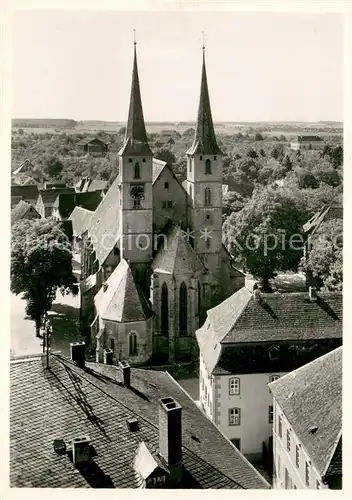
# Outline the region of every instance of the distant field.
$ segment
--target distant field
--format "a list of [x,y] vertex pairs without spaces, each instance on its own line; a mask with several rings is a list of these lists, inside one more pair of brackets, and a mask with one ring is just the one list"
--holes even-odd
[[[247,122],[219,122],[214,124],[216,132],[228,135],[232,135],[252,128],[254,132],[259,129],[263,135],[278,136],[282,134],[288,137],[291,137],[301,133],[318,133],[323,136],[332,134],[337,135],[343,133],[343,123],[326,123],[284,122],[280,123],[274,122],[259,123]],[[121,127],[125,126],[125,122],[82,121],[77,123],[72,120],[62,120],[62,126],[60,120],[55,121],[55,126],[51,126],[54,120],[43,121],[35,120],[19,120],[17,119],[13,121],[13,130],[17,130],[21,128],[27,133],[60,133],[64,132],[68,134],[81,133],[92,134],[102,131],[108,133],[116,133]],[[157,133],[168,130],[175,130],[181,134],[189,128],[195,126],[195,122],[177,122],[173,123],[169,122],[162,123],[154,122],[146,123],[147,133]]]

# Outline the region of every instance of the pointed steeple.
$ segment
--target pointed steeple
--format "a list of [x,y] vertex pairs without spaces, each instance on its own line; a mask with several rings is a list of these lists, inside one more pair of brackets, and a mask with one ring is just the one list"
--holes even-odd
[[137,61],[136,46],[136,40],[134,43],[134,54],[132,78],[129,111],[125,135],[124,144],[120,151],[120,155],[126,154],[133,155],[151,155],[152,153],[149,146],[145,126],[140,90]]
[[186,153],[190,155],[199,154],[221,155],[222,153],[217,143],[213,123],[208,89],[205,60],[205,48],[203,42],[203,57],[200,96],[196,129],[193,143],[191,147]]

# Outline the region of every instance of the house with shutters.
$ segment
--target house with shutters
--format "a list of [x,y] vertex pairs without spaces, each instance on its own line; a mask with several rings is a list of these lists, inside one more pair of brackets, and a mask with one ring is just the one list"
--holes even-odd
[[[186,152],[187,162],[187,177],[185,185],[180,185],[169,164],[154,158],[148,141],[143,113],[135,44],[129,112],[123,146],[118,154],[118,174],[99,206],[91,214],[75,209],[71,217],[85,223],[79,225],[82,254],[81,305],[83,325],[98,359],[102,359],[104,349],[113,345],[115,364],[123,357],[133,364],[195,360],[199,357],[195,333],[204,320],[206,310],[220,302],[244,285],[244,274],[235,268],[233,261],[222,242],[222,152],[217,144],[211,112],[204,53],[203,58],[197,124],[192,145]],[[118,297],[129,297],[129,290],[133,290],[133,300],[140,302],[138,308],[143,315],[136,320],[127,321],[116,301]],[[108,316],[105,307],[107,302],[109,311]],[[115,309],[118,314],[109,314]],[[104,294],[110,297],[105,301]]]
[[308,292],[266,293],[244,287],[216,307],[209,310],[204,324],[196,333],[200,351],[199,382],[200,405],[204,412],[249,459],[255,461],[264,460],[268,467],[272,467],[272,427],[274,419],[273,399],[268,384],[324,354],[328,353],[342,344],[342,292],[317,292],[311,287]]
[[273,460],[274,464],[273,485],[274,489],[342,489],[342,346],[295,370],[269,385],[273,398],[274,417],[273,422]]

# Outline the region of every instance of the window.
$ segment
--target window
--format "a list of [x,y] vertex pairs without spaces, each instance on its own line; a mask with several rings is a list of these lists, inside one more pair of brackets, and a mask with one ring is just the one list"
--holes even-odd
[[205,174],[211,174],[211,163],[210,159],[207,159],[205,162]]
[[192,171],[192,160],[190,157],[189,162],[189,170],[191,174]]
[[280,350],[278,346],[274,345],[275,346],[271,346],[269,350],[269,359],[273,360],[277,360],[279,357],[279,350]]
[[289,451],[290,453],[291,447],[291,439],[290,430],[287,429],[286,438],[287,451]]
[[113,352],[115,349],[115,340],[116,339],[112,338],[110,340],[110,348]]
[[269,406],[269,423],[273,423],[274,420],[273,415],[273,406]]
[[217,156],[214,156],[214,161],[218,160],[217,159]]
[[297,487],[294,483],[293,485],[293,489],[297,489]]
[[134,178],[136,179],[140,179],[140,166],[138,162],[137,162],[134,167]]
[[173,206],[173,202],[172,201],[168,201],[168,208],[172,208]]
[[143,157],[142,162],[146,162],[146,158],[144,158]]
[[168,333],[168,316],[169,318],[168,309],[168,288],[166,283],[164,282],[161,289],[161,333],[165,335],[169,334]]
[[184,282],[182,282],[180,287],[179,296],[179,325],[180,335],[187,335],[187,287]]
[[299,445],[296,445],[296,467],[299,468],[300,464],[300,454]]
[[133,208],[136,209],[137,209],[141,208],[141,200],[139,199],[134,199],[133,202]]
[[200,160],[204,159],[203,158],[202,154],[200,157]]
[[132,356],[136,356],[138,352],[137,347],[137,336],[136,332],[131,332],[129,338],[129,355]]
[[164,189],[168,189],[169,187],[169,182],[164,182]]
[[235,425],[240,425],[240,408],[231,408],[233,409],[229,409],[229,424],[230,426]]
[[240,393],[240,378],[236,377],[234,377],[229,379],[229,394],[232,395],[239,395]]
[[306,462],[305,465],[305,481],[307,486],[311,485],[310,484],[310,467],[308,462]]
[[210,237],[206,237],[205,240],[207,250],[208,249],[211,247],[211,239]]
[[204,197],[204,202],[205,206],[210,206],[211,204],[211,191],[209,187],[207,187],[205,188]]
[[282,417],[280,414],[278,421],[278,433],[281,439],[282,437]]
[[207,399],[208,393],[207,387],[205,384],[205,399]]
[[129,158],[129,162],[131,163],[132,162],[132,158]]
[[232,444],[240,451],[240,447],[241,441],[239,438],[234,438],[232,439],[231,440]]
[[316,489],[321,489],[321,486],[319,481],[317,479],[316,484]]

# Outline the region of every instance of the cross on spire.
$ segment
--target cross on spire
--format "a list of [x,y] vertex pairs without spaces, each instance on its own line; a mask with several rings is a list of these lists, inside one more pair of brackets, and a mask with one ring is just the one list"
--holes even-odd
[[136,38],[136,29],[133,29],[134,37],[134,45],[135,47],[137,43]]

